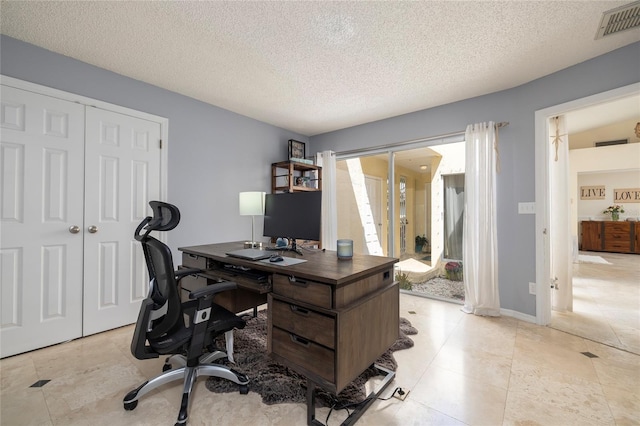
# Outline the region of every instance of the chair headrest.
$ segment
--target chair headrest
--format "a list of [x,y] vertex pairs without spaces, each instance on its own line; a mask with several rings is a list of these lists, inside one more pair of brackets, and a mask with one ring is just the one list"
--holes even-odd
[[180,223],[180,210],[175,206],[166,202],[156,201],[150,201],[149,204],[153,211],[153,216],[146,226],[147,231],[166,231],[174,229]]

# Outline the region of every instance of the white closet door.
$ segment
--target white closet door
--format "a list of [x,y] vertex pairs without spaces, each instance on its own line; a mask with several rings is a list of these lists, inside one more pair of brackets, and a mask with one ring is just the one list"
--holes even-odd
[[84,106],[23,90],[1,86],[1,169],[0,173],[1,255],[1,302],[0,356],[4,357],[80,337],[82,329],[83,200]]
[[84,299],[84,317],[83,334],[87,335],[136,322],[141,300],[146,296],[148,285],[146,267],[140,243],[133,239],[135,228],[151,212],[148,204],[149,200],[160,199],[160,124],[142,119],[97,108],[88,107],[86,113],[87,121],[86,136],[85,246]]

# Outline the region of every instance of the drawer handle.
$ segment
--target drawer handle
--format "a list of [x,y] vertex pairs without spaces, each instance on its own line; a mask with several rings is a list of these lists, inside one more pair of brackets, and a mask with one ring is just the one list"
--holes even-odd
[[303,280],[295,279],[297,278],[293,276],[289,276],[288,279],[290,284],[302,287],[307,287],[308,285],[307,281]]
[[300,345],[306,347],[308,347],[310,343],[309,341],[305,339],[300,337],[293,334],[290,334],[290,337],[292,342]]
[[303,308],[295,305],[290,305],[290,308],[292,312],[307,316],[309,315],[309,310]]
[[188,257],[195,259],[199,258],[198,257],[198,255],[192,254],[188,254]]

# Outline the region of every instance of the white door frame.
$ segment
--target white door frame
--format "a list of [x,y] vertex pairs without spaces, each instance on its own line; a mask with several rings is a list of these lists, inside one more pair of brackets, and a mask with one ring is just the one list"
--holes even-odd
[[[161,143],[159,173],[155,175],[155,179],[159,179],[159,190],[155,191],[153,197],[165,201],[167,197],[168,175],[167,171],[168,161],[168,119],[154,115],[115,105],[105,102],[70,93],[6,76],[0,74],[0,83],[4,86],[40,95],[47,97],[77,104],[83,107],[83,111],[89,110],[85,107],[94,107],[134,119],[153,123],[154,128],[159,129]],[[87,285],[86,279],[80,271],[81,284],[79,297],[82,302],[83,290]],[[79,326],[83,333],[82,335],[86,335],[84,324],[86,318],[83,312]],[[157,237],[161,240],[166,241],[166,233],[162,233]],[[86,142],[86,136],[83,129],[83,150]],[[83,193],[82,207],[86,201]],[[83,250],[83,260],[87,251]],[[83,151],[83,164],[86,162]],[[154,140],[159,136],[156,131]],[[87,178],[83,172],[83,180]],[[80,265],[81,271],[84,266]],[[130,238],[133,240],[133,233]]]
[[550,117],[565,114],[575,110],[629,96],[640,94],[640,83],[633,84],[542,109],[535,112],[535,183],[536,215],[535,236],[536,252],[535,256],[536,262],[536,323],[540,325],[547,325],[551,322],[550,257],[550,242],[546,231],[549,227],[551,213],[549,207],[549,175],[548,160],[550,153],[550,147],[547,122]]
[[0,82],[4,85],[53,97],[86,105],[95,106],[107,110],[151,121],[157,122],[161,124],[161,137],[163,145],[161,153],[160,176],[160,181],[161,187],[160,192],[162,201],[167,199],[168,177],[168,126],[169,120],[166,118],[120,106],[98,100],[75,94],[6,76],[0,74]]

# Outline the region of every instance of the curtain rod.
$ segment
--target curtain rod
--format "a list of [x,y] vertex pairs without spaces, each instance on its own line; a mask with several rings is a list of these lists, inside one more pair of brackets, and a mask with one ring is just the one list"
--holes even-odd
[[[382,145],[374,147],[337,152],[334,154],[337,156],[348,156],[354,154],[358,154],[395,148],[433,140],[446,138],[456,136],[464,135],[467,131],[458,131],[429,137],[416,139],[394,143]],[[508,126],[510,122],[500,122],[495,124],[496,129]]]

